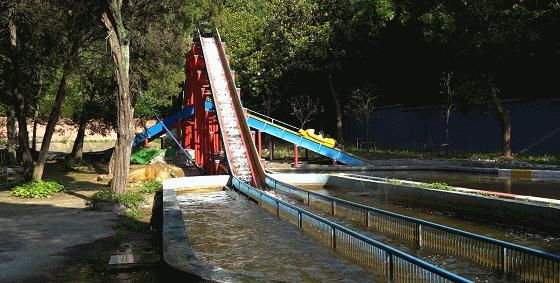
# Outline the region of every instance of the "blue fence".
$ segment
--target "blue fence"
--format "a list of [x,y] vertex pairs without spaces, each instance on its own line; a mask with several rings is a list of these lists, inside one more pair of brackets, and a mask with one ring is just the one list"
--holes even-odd
[[382,274],[389,280],[399,282],[404,281],[409,282],[471,282],[469,280],[435,266],[368,237],[357,233],[345,227],[278,199],[261,190],[256,189],[232,176],[232,184],[236,189],[258,202],[261,206],[282,218],[298,226],[306,234],[348,258],[352,259]]
[[560,256],[499,240],[411,217],[329,196],[298,188],[267,176],[267,185],[271,188],[287,194],[298,199],[311,207],[317,208],[333,215],[340,216],[356,221],[367,227],[378,231],[393,237],[413,243],[419,247],[432,249],[463,258],[502,274],[504,278],[529,282],[543,282],[560,283]]

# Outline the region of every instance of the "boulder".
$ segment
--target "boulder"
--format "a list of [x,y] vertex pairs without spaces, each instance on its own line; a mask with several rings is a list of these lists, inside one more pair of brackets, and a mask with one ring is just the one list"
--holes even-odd
[[128,180],[130,182],[140,182],[152,180],[158,180],[162,181],[167,179],[180,177],[184,177],[184,173],[182,169],[178,167],[171,165],[163,163],[155,163],[138,169],[132,170],[129,175]]

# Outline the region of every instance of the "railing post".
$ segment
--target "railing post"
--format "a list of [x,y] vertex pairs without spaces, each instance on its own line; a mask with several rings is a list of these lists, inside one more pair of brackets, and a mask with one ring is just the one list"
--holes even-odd
[[335,216],[336,214],[336,201],[333,200],[332,203],[332,215]]
[[310,194],[311,193],[307,192],[307,205],[310,206]]
[[299,210],[298,213],[298,225],[300,229],[304,228],[302,226],[302,214]]
[[336,231],[334,226],[331,226],[331,245],[333,249],[336,249]]
[[390,279],[388,280],[393,280],[393,258],[392,254],[388,253],[386,258],[387,272],[387,277]]
[[276,210],[277,210],[276,213],[279,218],[280,216],[280,204],[277,200],[276,202],[276,207],[277,205]]
[[420,248],[421,248],[423,243],[422,242],[422,225],[419,223],[417,223],[416,228],[416,233],[415,237],[417,242],[417,247]]
[[505,275],[507,271],[506,265],[506,261],[507,251],[505,247],[501,246],[499,255],[500,254],[499,258],[501,267],[501,271],[503,275]]
[[364,221],[365,227],[369,227],[369,210],[365,209],[364,212]]

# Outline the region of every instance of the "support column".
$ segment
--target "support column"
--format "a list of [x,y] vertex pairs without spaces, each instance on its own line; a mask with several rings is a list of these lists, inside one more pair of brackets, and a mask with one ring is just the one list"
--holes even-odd
[[262,155],[262,133],[261,131],[257,131],[258,146],[258,150],[259,160],[261,159]]
[[295,143],[294,145],[294,167],[297,168],[299,167],[299,160],[298,151],[298,147]]

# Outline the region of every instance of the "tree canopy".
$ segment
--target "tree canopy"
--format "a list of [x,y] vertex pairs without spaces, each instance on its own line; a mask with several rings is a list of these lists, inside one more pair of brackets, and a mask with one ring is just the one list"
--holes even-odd
[[[0,9],[0,111],[9,117],[8,121],[31,119],[40,122],[57,122],[59,117],[71,119],[77,124],[89,119],[101,119],[113,127],[117,125],[116,101],[118,81],[111,66],[110,36],[101,21],[102,13],[113,3],[122,8],[120,18],[125,29],[129,53],[131,103],[135,117],[145,118],[172,113],[171,105],[184,79],[184,56],[200,23],[216,27],[228,44],[228,48],[246,106],[294,123],[297,119],[291,116],[290,102],[301,96],[308,96],[321,103],[325,110],[320,117],[309,123],[330,132],[341,129],[343,110],[370,94],[363,86],[375,86],[375,106],[401,104],[413,106],[446,105],[453,110],[482,105],[499,116],[506,132],[508,111],[500,102],[508,98],[557,98],[560,88],[558,84],[560,56],[560,4],[555,0],[465,1],[319,0],[301,0],[103,1],[16,1],[0,0]],[[453,73],[448,83],[442,87],[442,78]],[[20,130],[21,142],[29,137]],[[13,122],[7,126],[15,132]]]

